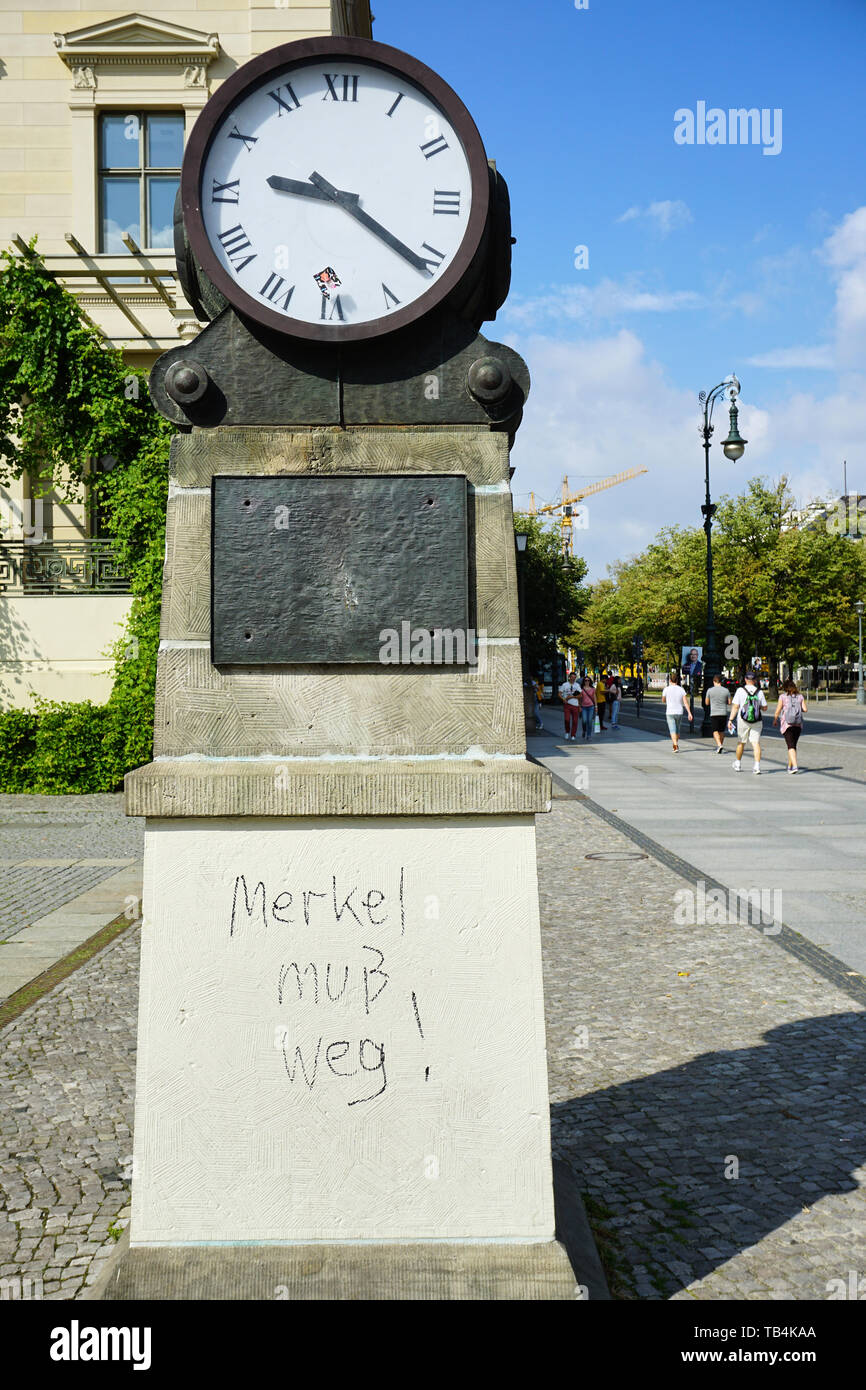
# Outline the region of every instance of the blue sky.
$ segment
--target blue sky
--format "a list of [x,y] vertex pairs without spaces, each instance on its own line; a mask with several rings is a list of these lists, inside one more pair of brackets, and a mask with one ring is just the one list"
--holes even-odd
[[[847,457],[849,489],[866,492],[866,88],[866,0],[733,0],[723,7],[684,0],[591,0],[579,11],[572,0],[434,0],[375,0],[375,38],[413,53],[442,74],[466,102],[510,187],[516,244],[511,299],[484,335],[516,346],[529,363],[534,386],[513,455],[515,503],[556,496],[565,472],[574,486],[637,465],[650,473],[590,500],[588,529],[574,538],[598,578],[609,561],[641,549],[665,522],[699,523],[704,481],[697,396],[734,370],[742,383],[741,431],[751,442],[735,470],[715,446],[711,456],[713,494],[739,490],[748,476],[788,474],[799,501],[841,490],[841,460]],[[676,144],[674,112],[709,108],[782,110],[766,131],[782,148],[766,155],[759,144]],[[575,269],[575,247],[588,247],[588,268]]]

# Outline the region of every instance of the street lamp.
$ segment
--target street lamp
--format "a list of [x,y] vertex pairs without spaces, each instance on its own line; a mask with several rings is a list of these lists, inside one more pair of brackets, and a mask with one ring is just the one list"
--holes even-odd
[[863,622],[864,604],[863,600],[859,600],[853,605],[858,616],[858,681],[856,701],[859,705],[866,704],[866,689],[864,689],[863,656]]
[[516,532],[515,539],[517,558],[518,588],[519,620],[519,638],[521,657],[522,679],[525,685],[527,678],[527,666],[525,644],[525,554],[527,547],[528,533]]
[[726,458],[735,463],[742,457],[747,441],[740,436],[738,428],[738,411],[736,402],[740,391],[740,384],[735,375],[731,375],[708,392],[699,392],[699,401],[703,408],[703,420],[699,430],[703,438],[705,457],[705,503],[701,508],[706,539],[707,606],[706,633],[703,661],[703,684],[701,692],[703,715],[701,733],[702,737],[711,737],[710,711],[704,701],[712,676],[720,670],[720,660],[716,635],[713,602],[712,521],[716,508],[710,496],[709,453],[713,431],[712,418],[714,403],[725,395],[731,402],[729,414],[729,434],[722,446]]

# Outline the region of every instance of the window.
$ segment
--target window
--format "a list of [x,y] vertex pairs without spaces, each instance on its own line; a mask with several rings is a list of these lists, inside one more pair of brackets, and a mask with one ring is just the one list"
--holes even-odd
[[129,233],[142,249],[170,248],[173,243],[173,209],[179,182],[183,148],[184,116],[182,112],[149,112],[145,113],[102,114],[99,124],[99,251],[105,253],[125,253],[127,249],[121,239],[123,233]]

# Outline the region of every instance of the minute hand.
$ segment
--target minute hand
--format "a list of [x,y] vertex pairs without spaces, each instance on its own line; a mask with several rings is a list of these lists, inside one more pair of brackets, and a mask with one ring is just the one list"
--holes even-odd
[[414,252],[339,190],[314,171],[310,176],[310,183],[316,186],[324,195],[332,200],[357,221],[425,276],[432,279],[433,272],[426,260]]

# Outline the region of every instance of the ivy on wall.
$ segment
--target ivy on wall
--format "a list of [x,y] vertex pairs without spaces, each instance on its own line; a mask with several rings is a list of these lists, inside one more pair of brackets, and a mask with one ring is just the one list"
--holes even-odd
[[51,489],[67,501],[99,501],[122,568],[129,574],[133,599],[126,632],[115,646],[114,686],[107,704],[38,701],[35,711],[12,710],[0,714],[0,791],[61,792],[113,791],[122,783],[123,773],[151,758],[168,474],[169,425],[151,406],[144,377],[130,368],[85,317],[74,298],[48,274],[33,241],[26,256],[0,251],[0,484],[29,474],[33,496]]

